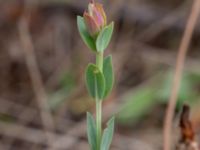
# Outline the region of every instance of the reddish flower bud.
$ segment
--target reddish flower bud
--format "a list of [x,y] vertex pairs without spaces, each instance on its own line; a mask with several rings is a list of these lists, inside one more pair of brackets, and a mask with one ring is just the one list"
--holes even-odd
[[106,17],[102,4],[97,3],[93,2],[90,2],[88,6],[88,12],[84,12],[84,15],[83,15],[85,23],[87,27],[88,31],[89,32],[91,36],[96,36],[103,27],[106,26],[107,19],[106,18]]

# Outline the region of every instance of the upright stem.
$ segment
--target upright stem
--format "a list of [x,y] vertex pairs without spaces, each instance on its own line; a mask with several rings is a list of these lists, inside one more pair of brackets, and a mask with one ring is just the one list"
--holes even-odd
[[[102,129],[102,101],[103,100],[99,99],[98,95],[96,95],[96,131],[97,139],[96,137],[97,141],[97,150],[100,150],[101,137]],[[102,72],[103,70],[103,52],[98,52],[96,55],[96,64],[100,71]]]
[[102,101],[100,100],[99,99],[96,103],[96,126],[97,132],[96,130],[97,136],[97,150],[100,150],[101,137],[102,127],[101,128],[102,120]]
[[103,52],[97,52],[96,55],[96,64],[97,66],[100,70],[101,72],[103,69]]

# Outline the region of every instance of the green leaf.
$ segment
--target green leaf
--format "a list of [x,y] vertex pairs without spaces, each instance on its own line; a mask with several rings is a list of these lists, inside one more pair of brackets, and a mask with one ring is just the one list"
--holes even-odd
[[90,145],[91,149],[91,150],[95,150],[96,148],[96,143],[97,145],[96,140],[96,131],[95,122],[92,115],[88,112],[87,113],[87,131],[88,141]]
[[[184,100],[191,99],[191,95],[193,94],[194,90],[192,88],[192,82],[190,80],[189,74],[185,72],[184,74],[183,72],[183,75],[181,83],[180,82],[180,87],[178,95],[178,102],[184,103],[182,102],[186,101]],[[170,69],[165,75],[163,78],[164,78],[163,81],[162,86],[161,84],[160,90],[157,95],[158,95],[159,99],[160,99],[164,102],[168,102],[169,97],[171,93],[172,84],[173,78],[173,73]]]
[[92,50],[96,52],[96,48],[95,41],[90,35],[87,31],[86,25],[85,25],[83,17],[79,16],[77,16],[77,24],[79,32],[85,44]]
[[96,98],[102,99],[104,95],[105,87],[105,81],[103,73],[101,72],[97,66],[93,64],[89,64],[86,71],[86,82],[87,88],[90,94],[93,98],[94,98],[98,97]]
[[137,90],[130,91],[130,94],[129,92],[124,96],[122,98],[125,102],[125,104],[123,104],[118,114],[117,115],[117,119],[120,124],[125,125],[131,125],[139,121],[140,120],[149,113],[158,102],[156,99],[156,93],[155,86],[152,84],[148,85],[147,85]]
[[103,72],[105,79],[105,89],[104,98],[110,93],[113,87],[114,80],[114,76],[112,62],[112,56],[110,56],[112,55],[108,56],[104,59],[103,66]]
[[111,144],[113,136],[114,128],[114,117],[113,117],[108,121],[107,126],[106,130],[105,128],[102,138],[101,145],[101,150],[109,150],[109,148]]
[[113,21],[112,23],[104,28],[99,34],[96,41],[96,47],[98,52],[100,52],[104,51],[107,47],[111,39],[113,31],[114,25]]

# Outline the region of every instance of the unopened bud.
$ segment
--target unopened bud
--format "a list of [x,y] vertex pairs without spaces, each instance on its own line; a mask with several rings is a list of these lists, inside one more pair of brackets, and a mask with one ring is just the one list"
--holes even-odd
[[88,6],[88,12],[85,11],[83,16],[84,18],[85,23],[87,27],[87,29],[90,34],[90,35],[94,37],[95,36],[99,33],[102,28],[106,26],[107,22],[106,16],[103,8],[102,4],[93,2],[90,2]]

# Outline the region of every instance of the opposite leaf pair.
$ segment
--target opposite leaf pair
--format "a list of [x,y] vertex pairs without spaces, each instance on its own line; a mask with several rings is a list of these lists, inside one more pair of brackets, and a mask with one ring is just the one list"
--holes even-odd
[[114,23],[112,22],[107,26],[106,26],[101,30],[97,36],[98,37],[92,37],[89,33],[85,24],[84,19],[83,17],[79,16],[77,18],[78,29],[82,38],[84,42],[89,48],[95,52],[103,52],[107,47],[111,39],[113,31],[114,25]]
[[89,64],[86,70],[86,80],[87,88],[91,96],[94,98],[98,97],[98,99],[103,99],[109,94],[112,89],[114,80],[113,70],[112,63],[112,58],[111,56],[107,56],[103,61],[103,72],[101,72],[99,68],[94,64]]
[[[109,150],[110,144],[111,144],[114,130],[114,117],[110,119],[107,124],[107,127],[104,131],[101,139],[100,150]],[[87,113],[87,123],[88,139],[91,149],[92,150],[96,150],[97,148],[96,129],[96,125],[92,115],[89,113]]]

